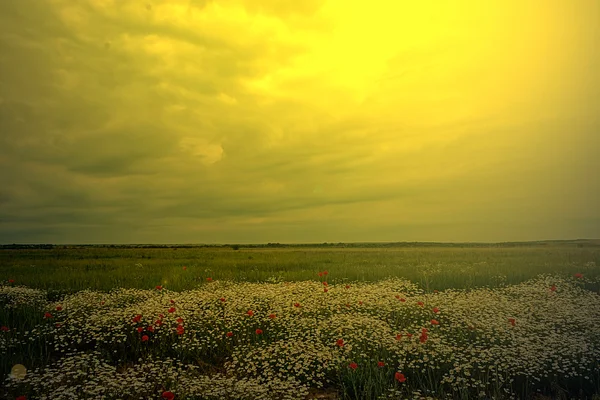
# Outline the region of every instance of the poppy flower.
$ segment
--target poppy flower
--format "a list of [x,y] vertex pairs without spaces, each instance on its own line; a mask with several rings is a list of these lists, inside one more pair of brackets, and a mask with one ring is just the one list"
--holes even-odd
[[410,338],[413,336],[411,333],[407,333],[406,335],[409,339]]
[[150,338],[146,335],[144,335],[141,337],[141,341],[144,342],[148,341],[149,339]]
[[137,330],[138,333],[142,333],[144,329],[143,327],[138,327]]
[[11,284],[15,283],[15,280],[14,279],[10,279],[9,278],[8,283]]
[[406,302],[406,300],[407,299],[403,298],[398,299],[402,302]]
[[187,266],[183,266],[182,268],[184,271],[187,270]]
[[294,307],[298,308],[301,307],[300,303],[296,302],[295,304],[294,302]]
[[317,273],[319,277],[322,277],[323,275],[323,273],[321,272],[319,272]]
[[51,313],[47,312],[45,312],[44,315],[44,319],[51,319],[53,317]]
[[440,292],[438,290],[434,290],[434,291],[432,292],[436,294]]
[[427,341],[428,337],[428,336],[427,332],[422,332],[421,337],[420,335],[420,339],[419,337],[421,343],[425,343]]
[[226,302],[226,299],[223,297],[221,297],[220,300],[222,303]]
[[248,310],[247,313],[248,316],[254,316],[254,312],[252,310]]
[[27,396],[19,396],[14,400],[27,400],[26,397]]
[[168,310],[169,313],[174,313],[176,311],[175,307],[170,307]]
[[343,339],[338,339],[336,342],[337,346],[341,347],[345,346],[343,345],[345,344]]
[[328,283],[324,281],[324,282],[321,283],[325,286],[328,286]]
[[61,311],[63,309],[62,306],[58,305],[57,307],[56,305],[56,311]]
[[147,331],[151,332],[153,333],[155,329],[154,330],[154,326],[151,325],[147,327]]
[[175,396],[172,392],[168,391],[164,391],[161,397],[164,399],[169,400],[173,400]]
[[159,319],[163,319],[164,318],[164,314],[160,313],[162,314],[159,314]]
[[349,289],[350,287],[350,285],[346,285],[345,288],[345,289]]
[[350,306],[347,302],[345,305],[348,309]]
[[0,331],[7,332],[10,330],[7,326],[1,326],[0,329]]
[[233,332],[230,331],[226,333],[227,338],[228,337],[232,337],[233,336]]
[[430,321],[432,325],[439,325],[439,321],[438,321],[434,319],[433,319]]
[[398,382],[402,383],[406,381],[406,379],[405,375],[399,372],[396,372],[395,374],[395,378]]
[[142,315],[139,314],[135,316],[132,320],[132,322],[133,322],[137,323],[141,321]]
[[325,294],[326,293],[328,292],[328,288],[326,286],[324,289]]
[[273,314],[273,313],[269,315],[270,320],[271,319],[275,319],[276,318],[276,314]]
[[155,325],[160,326],[163,324],[162,320],[159,319],[155,321]]
[[510,325],[515,326],[516,322],[515,318],[508,318],[508,321],[512,324]]
[[326,269],[324,272],[323,270],[323,275],[328,275],[328,271]]
[[181,324],[184,322],[182,318],[180,317],[176,319],[176,323],[177,321],[180,325]]
[[583,278],[583,274],[581,273],[576,273],[575,272],[574,277],[579,279]]
[[348,365],[352,370],[356,370],[358,366],[355,362],[353,362]]
[[359,305],[362,305],[363,303],[363,301],[359,301]]
[[396,336],[396,340],[398,340],[398,341],[402,339],[402,334],[400,333],[399,332]]
[[380,367],[384,367],[385,365],[386,364],[382,361],[378,361],[377,366]]
[[59,328],[63,325],[60,323],[55,323],[55,327],[58,328]]
[[184,333],[184,327],[182,325],[178,325],[176,330],[178,335],[183,335]]
[[417,304],[422,307],[424,306],[424,303],[422,301],[418,301]]
[[555,292],[557,288],[556,289],[556,285],[552,285],[550,289],[552,292]]
[[101,303],[99,304],[104,305],[105,303],[105,301],[101,301]]
[[255,333],[258,335],[260,335],[264,332],[260,329],[256,329]]
[[214,280],[210,277],[206,278],[207,282],[211,282]]
[[161,285],[158,285],[155,287],[157,291],[158,289],[159,291],[162,290],[163,287]]
[[400,299],[400,295],[395,295],[396,300],[397,299]]
[[439,313],[439,308],[435,307],[431,310],[435,313]]

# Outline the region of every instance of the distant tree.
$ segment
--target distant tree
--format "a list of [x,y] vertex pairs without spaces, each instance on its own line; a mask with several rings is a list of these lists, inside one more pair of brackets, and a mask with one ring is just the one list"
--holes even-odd
[[234,250],[239,250],[240,246],[236,244],[234,245],[233,245],[230,247]]

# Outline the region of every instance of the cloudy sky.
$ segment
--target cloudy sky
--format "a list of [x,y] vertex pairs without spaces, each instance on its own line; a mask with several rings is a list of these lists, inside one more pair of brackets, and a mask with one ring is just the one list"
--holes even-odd
[[401,1],[281,0],[8,0],[0,2],[0,243],[224,243],[394,241],[495,241],[600,238],[600,3],[596,0]]

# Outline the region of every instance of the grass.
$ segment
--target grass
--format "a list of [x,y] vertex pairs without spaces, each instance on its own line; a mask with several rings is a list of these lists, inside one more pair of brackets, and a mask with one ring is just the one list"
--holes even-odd
[[[173,391],[177,399],[304,398],[308,392],[334,393],[341,398],[478,398],[480,393],[497,398],[530,398],[537,393],[558,397],[589,398],[600,393],[600,289],[600,246],[573,244],[520,247],[254,248],[155,248],[0,249],[0,324],[10,329],[0,333],[0,369],[4,377],[15,363],[25,364],[30,372],[24,381],[9,380],[3,396],[52,394],[52,398],[95,398],[101,394],[109,398],[159,398],[164,391]],[[396,373],[404,374],[406,382],[398,382]],[[123,381],[132,382],[124,393]],[[68,396],[77,387],[75,397]]]

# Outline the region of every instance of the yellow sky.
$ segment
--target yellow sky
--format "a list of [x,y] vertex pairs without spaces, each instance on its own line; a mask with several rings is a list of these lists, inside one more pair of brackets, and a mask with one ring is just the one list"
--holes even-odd
[[25,0],[0,3],[0,242],[95,243],[227,243],[377,241],[505,241],[600,237],[600,73],[600,2],[593,0],[555,1],[380,1],[178,0],[141,2],[112,0]]

